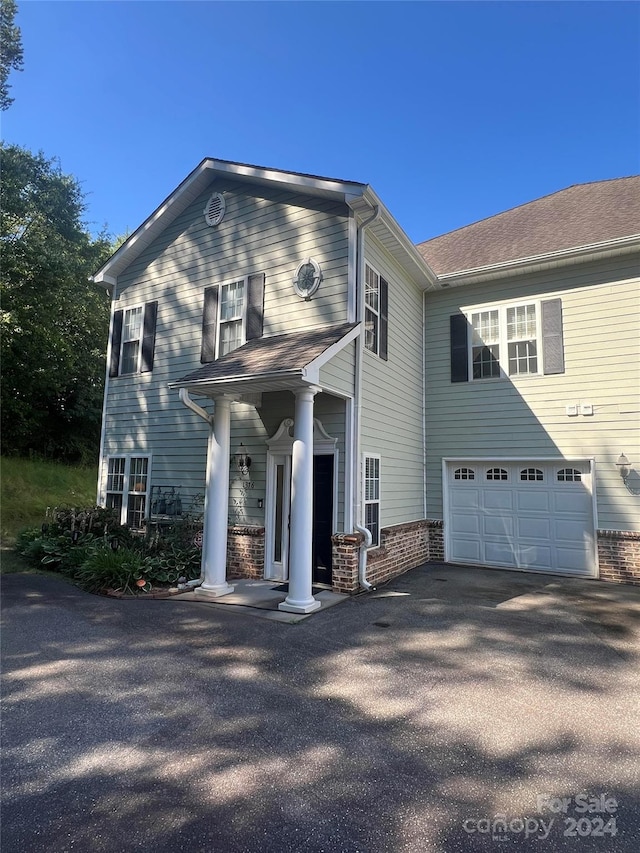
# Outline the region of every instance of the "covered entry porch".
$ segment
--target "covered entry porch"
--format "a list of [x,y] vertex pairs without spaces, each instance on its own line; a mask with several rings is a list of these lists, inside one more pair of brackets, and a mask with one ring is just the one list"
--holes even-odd
[[[202,583],[197,594],[202,597],[217,598],[234,593],[234,586],[229,581],[228,548],[230,505],[230,461],[237,450],[232,444],[232,403],[242,403],[260,412],[264,400],[284,392],[293,405],[292,417],[278,418],[278,426],[263,436],[263,455],[257,451],[264,475],[264,499],[257,499],[264,530],[264,577],[288,583],[288,593],[278,609],[294,613],[309,613],[321,607],[313,592],[313,582],[331,583],[331,535],[336,532],[338,499],[345,508],[350,504],[343,491],[338,495],[338,440],[327,432],[315,414],[315,402],[319,394],[328,397],[320,379],[320,368],[358,336],[358,327],[348,323],[336,326],[251,341],[240,348],[171,384],[192,414],[208,422],[209,430],[206,470],[202,565]],[[343,447],[348,454],[347,436],[351,399],[341,400]]]

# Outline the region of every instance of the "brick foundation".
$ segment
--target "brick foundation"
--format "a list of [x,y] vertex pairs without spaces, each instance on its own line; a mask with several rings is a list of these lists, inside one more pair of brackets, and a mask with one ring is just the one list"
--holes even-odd
[[235,578],[262,579],[264,575],[265,549],[265,527],[241,526],[233,526],[228,528],[227,559],[227,577],[231,579]]
[[625,531],[597,530],[597,542],[600,576],[601,580],[613,582],[640,585],[640,533]]
[[[443,551],[442,522],[426,520],[426,519],[381,529],[381,547],[368,550],[367,561],[367,581],[375,586],[382,584],[399,575],[429,560],[441,560]],[[358,567],[360,546],[363,540],[362,534],[337,534],[332,537],[333,549],[333,591],[352,594],[359,592]]]

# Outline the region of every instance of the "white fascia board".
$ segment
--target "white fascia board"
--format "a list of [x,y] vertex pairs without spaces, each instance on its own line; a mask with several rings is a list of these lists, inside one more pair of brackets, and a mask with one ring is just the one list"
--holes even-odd
[[212,179],[212,175],[208,174],[212,161],[205,159],[196,167],[160,205],[130,236],[90,279],[96,283],[102,283],[107,275],[112,279],[125,269],[155,237],[159,235],[169,223],[174,220]]
[[205,158],[134,232],[90,279],[95,283],[103,283],[107,274],[113,279],[127,267],[217,176],[287,187],[305,193],[342,200],[362,194],[365,185],[290,172],[209,158]]
[[318,356],[306,365],[304,369],[305,374],[308,375],[312,371],[318,370],[328,363],[332,358],[360,335],[361,331],[361,324],[359,323],[353,329],[348,332],[338,341],[326,349]]
[[[423,290],[430,290],[439,289],[439,283],[438,278],[411,240],[371,187],[367,184],[361,196],[371,209],[379,208],[379,216],[371,227],[374,234],[377,228],[384,228],[396,243],[399,251],[395,254],[395,258]],[[358,213],[357,207],[358,195],[347,199],[347,203]]]
[[581,260],[596,260],[600,256],[623,254],[640,248],[640,235],[631,235],[626,237],[557,251],[459,271],[439,275],[438,279],[442,287],[450,287],[478,283],[501,274],[533,272],[543,268],[564,265]]
[[237,383],[244,384],[252,382],[260,382],[285,379],[295,379],[303,377],[303,369],[294,369],[296,370],[274,371],[266,373],[238,375],[238,376],[215,379],[206,379],[194,380],[186,382],[177,381],[169,382],[168,387],[172,389],[179,389],[184,388],[191,389],[215,387],[224,388],[225,384],[229,386]]
[[365,185],[354,182],[348,182],[293,172],[227,161],[211,160],[211,167],[216,173],[238,179],[244,179],[249,181],[287,186],[299,191],[315,195],[321,195],[344,200],[348,197],[361,195]]

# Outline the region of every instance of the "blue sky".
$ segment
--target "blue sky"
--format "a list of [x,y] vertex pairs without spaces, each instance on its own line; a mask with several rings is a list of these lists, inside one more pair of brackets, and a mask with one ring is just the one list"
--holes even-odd
[[390,2],[70,2],[18,0],[17,22],[22,31],[25,70],[10,77],[15,104],[3,115],[2,138],[59,159],[63,170],[78,177],[87,195],[87,220],[94,233],[105,226],[114,236],[135,229],[195,166],[207,156],[371,183],[413,241],[420,241],[576,183],[634,174],[640,171],[640,5],[636,3],[562,2]]

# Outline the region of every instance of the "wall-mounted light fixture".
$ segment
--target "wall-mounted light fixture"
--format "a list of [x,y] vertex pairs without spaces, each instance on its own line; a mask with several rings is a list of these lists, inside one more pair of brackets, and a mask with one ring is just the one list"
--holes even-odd
[[251,457],[247,454],[242,441],[238,452],[232,456],[232,463],[234,460],[239,471],[243,474],[248,474],[252,463]]
[[622,480],[628,492],[635,496],[640,495],[640,479],[634,470],[632,464],[623,452],[621,453],[616,462],[617,467]]
[[631,464],[629,460],[624,453],[621,453],[616,462],[620,476],[625,484],[626,486],[627,479],[629,476],[631,469]]

